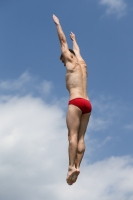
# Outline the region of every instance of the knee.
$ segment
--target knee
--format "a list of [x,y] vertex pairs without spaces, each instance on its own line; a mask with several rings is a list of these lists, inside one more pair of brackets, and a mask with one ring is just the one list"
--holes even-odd
[[80,140],[78,137],[78,144],[81,145],[85,145],[85,143],[84,138],[80,138]]
[[77,143],[77,138],[78,140],[77,135],[78,134],[68,134],[68,139],[70,143],[73,142],[75,142],[76,141]]

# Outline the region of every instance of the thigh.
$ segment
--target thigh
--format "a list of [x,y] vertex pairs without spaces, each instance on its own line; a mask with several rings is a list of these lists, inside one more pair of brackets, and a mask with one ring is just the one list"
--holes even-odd
[[84,139],[84,137],[87,127],[90,117],[91,113],[86,113],[88,114],[83,114],[81,117],[79,129],[78,136],[78,140],[80,140]]
[[73,105],[69,105],[68,108],[66,119],[67,127],[70,135],[70,133],[77,133],[78,135],[78,132],[80,124],[80,120],[82,113],[82,111],[77,107]]

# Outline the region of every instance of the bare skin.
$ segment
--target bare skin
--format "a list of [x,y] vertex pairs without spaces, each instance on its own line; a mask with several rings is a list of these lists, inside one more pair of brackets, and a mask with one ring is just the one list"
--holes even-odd
[[[53,14],[53,19],[56,26],[59,39],[60,42],[62,55],[61,60],[66,68],[66,88],[68,89],[70,96],[69,100],[75,99],[80,97],[85,99],[89,99],[87,93],[87,70],[85,61],[83,59],[80,54],[80,50],[78,45],[76,41],[75,35],[71,32],[70,37],[72,41],[73,45],[73,49],[75,53],[75,55],[69,51],[65,35],[63,31],[58,18],[54,15]],[[66,117],[66,121],[68,130],[68,135],[69,145],[68,149],[69,159],[69,164],[67,176],[66,180],[69,185],[71,185],[75,182],[76,182],[78,176],[80,172],[80,166],[85,150],[85,145],[84,138],[90,116],[90,113],[84,114],[82,114],[82,111],[77,107],[73,105],[69,105]]]

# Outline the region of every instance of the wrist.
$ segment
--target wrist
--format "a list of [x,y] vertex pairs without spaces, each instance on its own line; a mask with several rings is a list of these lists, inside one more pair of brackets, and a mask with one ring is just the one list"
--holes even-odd
[[57,24],[56,22],[56,26],[59,26],[60,25],[59,21]]

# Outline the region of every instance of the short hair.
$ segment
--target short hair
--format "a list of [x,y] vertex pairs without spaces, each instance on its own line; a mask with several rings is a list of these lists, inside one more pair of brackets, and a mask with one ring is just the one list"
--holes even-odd
[[[75,52],[71,49],[69,49],[70,52],[75,56],[76,56]],[[60,56],[60,61],[62,59],[63,55],[62,53]]]

